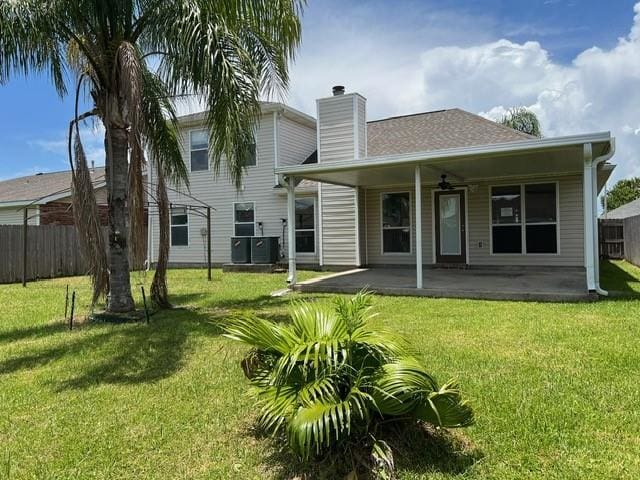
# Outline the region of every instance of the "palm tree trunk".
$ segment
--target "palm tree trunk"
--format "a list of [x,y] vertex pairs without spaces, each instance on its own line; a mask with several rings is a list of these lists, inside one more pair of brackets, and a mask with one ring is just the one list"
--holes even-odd
[[158,168],[157,183],[157,199],[159,226],[159,249],[155,272],[151,288],[151,293],[154,304],[161,308],[170,308],[171,304],[168,298],[168,292],[166,279],[166,275],[168,264],[170,236],[169,232],[170,226],[170,219],[169,202],[163,173],[161,168]]
[[108,193],[109,239],[108,264],[109,272],[109,289],[106,310],[113,313],[121,313],[133,311],[135,307],[131,293],[128,250],[128,212],[127,208],[128,172],[128,140],[127,131],[121,126],[112,124],[106,127],[105,144],[107,153],[106,176]]

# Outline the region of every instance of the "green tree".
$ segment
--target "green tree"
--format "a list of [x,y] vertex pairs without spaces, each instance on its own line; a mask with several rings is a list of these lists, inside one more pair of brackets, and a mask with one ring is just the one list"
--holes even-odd
[[[337,298],[333,310],[314,303],[296,303],[291,312],[291,323],[279,324],[252,317],[229,320],[225,328],[226,336],[254,347],[242,362],[244,373],[251,380],[257,395],[259,411],[259,425],[268,432],[283,435],[291,449],[305,459],[313,455],[323,456],[369,449],[365,457],[371,457],[370,470],[379,465],[393,466],[392,453],[385,443],[373,437],[382,423],[425,422],[441,427],[466,427],[474,422],[473,411],[453,381],[441,385],[428,373],[410,345],[395,333],[372,326],[371,295],[361,293],[351,299]],[[343,465],[356,465],[364,459],[356,453],[353,458],[338,458],[335,463]]]
[[[607,209],[612,210],[632,201],[640,198],[640,177],[632,177],[634,178],[623,179],[618,181],[611,190],[608,191],[606,197]],[[601,200],[604,208],[604,195]]]
[[499,123],[519,131],[539,138],[542,137],[539,121],[536,114],[524,107],[515,107],[508,110],[507,114],[503,116]]
[[[93,109],[83,114],[77,112],[70,128],[69,154],[74,136],[75,162],[73,172],[74,208],[85,254],[91,261],[95,300],[101,293],[107,293],[107,311],[126,312],[134,308],[130,285],[129,264],[129,247],[139,254],[142,234],[144,189],[142,183],[144,152],[149,152],[158,172],[168,180],[187,183],[188,177],[180,153],[173,97],[195,93],[207,107],[206,122],[210,133],[211,159],[214,172],[218,172],[223,158],[232,179],[239,185],[244,169],[244,161],[253,144],[253,127],[260,110],[260,95],[282,92],[288,85],[288,65],[300,40],[301,31],[299,17],[302,6],[299,0],[12,0],[0,2],[0,83],[4,83],[14,74],[48,73],[60,96],[66,94],[69,81],[68,72],[75,74],[76,98],[85,92]],[[94,115],[104,124],[109,220],[108,249],[104,248],[97,225],[95,201],[77,128],[78,120]],[[168,228],[165,193],[161,228]]]

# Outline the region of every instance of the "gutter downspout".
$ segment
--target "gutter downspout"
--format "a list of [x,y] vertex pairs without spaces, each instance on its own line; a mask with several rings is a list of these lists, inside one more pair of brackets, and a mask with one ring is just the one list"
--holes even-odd
[[612,138],[610,144],[609,152],[592,160],[592,178],[593,192],[592,196],[594,216],[593,218],[594,226],[593,230],[594,240],[594,257],[595,279],[595,289],[598,294],[604,296],[608,296],[608,291],[601,288],[600,283],[599,255],[598,234],[597,198],[598,197],[597,176],[597,169],[600,164],[604,163],[613,157],[616,149],[615,138]]

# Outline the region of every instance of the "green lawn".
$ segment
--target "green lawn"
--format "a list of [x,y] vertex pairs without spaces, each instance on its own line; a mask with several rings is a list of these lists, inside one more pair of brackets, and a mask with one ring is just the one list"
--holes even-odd
[[[283,319],[289,298],[271,298],[268,293],[283,286],[284,275],[224,274],[218,271],[210,284],[202,270],[170,271],[170,286],[176,303],[186,308],[154,315],[151,324],[106,325],[89,323],[69,332],[62,323],[65,284],[77,289],[80,313],[85,313],[90,292],[85,278],[63,279],[0,287],[0,478],[164,479],[168,478],[247,479],[290,478],[293,469],[291,457],[274,449],[271,440],[256,436],[251,429],[255,413],[239,363],[244,347],[220,336],[218,322],[232,311],[255,311],[274,320]],[[455,443],[417,444],[415,453],[395,459],[402,479],[451,478],[497,479],[640,478],[640,300],[629,297],[584,304],[556,304],[378,297],[379,323],[406,334],[420,349],[428,366],[441,381],[455,376],[475,406],[478,424],[457,434]],[[619,262],[603,266],[604,287],[640,295],[640,269]],[[140,283],[151,279],[135,275],[136,297]]]

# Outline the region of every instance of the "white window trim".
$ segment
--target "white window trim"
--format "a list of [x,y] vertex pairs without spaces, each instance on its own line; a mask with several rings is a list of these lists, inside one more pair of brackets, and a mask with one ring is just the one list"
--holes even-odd
[[[381,255],[388,256],[410,256],[414,254],[413,227],[413,196],[410,190],[401,190],[397,191],[384,191],[379,194],[380,211],[380,243]],[[383,201],[384,195],[395,194],[402,194],[404,193],[409,194],[409,226],[408,226],[410,234],[410,248],[409,252],[384,252],[384,230]],[[388,227],[387,230],[397,230],[406,228],[408,227]]]
[[312,230],[307,228],[301,229],[296,228],[294,223],[294,228],[296,235],[298,231],[303,232],[313,231],[314,235],[314,250],[309,252],[299,252],[296,247],[296,255],[315,255],[317,251],[317,237],[316,233],[317,211],[317,201],[315,197],[309,196],[297,196],[294,201],[310,199],[313,201],[313,220],[314,226]]
[[[254,227],[254,232],[253,236],[256,236],[257,230],[257,220],[256,222],[257,217],[256,202],[252,201],[237,201],[232,203],[232,220],[233,230],[232,228],[233,237],[249,238],[252,236],[246,236],[236,235],[236,225],[248,225],[253,223]],[[253,205],[254,218],[254,222],[237,222],[235,214],[235,206],[238,204],[245,204],[249,203]]]
[[207,134],[207,149],[206,147],[207,155],[207,168],[203,170],[192,170],[192,152],[197,151],[201,151],[206,150],[202,148],[196,149],[192,149],[192,134],[196,132],[203,132],[208,133],[206,129],[200,128],[193,128],[188,131],[189,141],[189,171],[192,173],[196,173],[207,172],[210,170],[209,155],[209,138]]
[[[556,257],[561,255],[561,250],[560,233],[561,229],[560,222],[560,182],[556,180],[554,181],[542,181],[518,182],[489,185],[489,230],[490,240],[489,244],[490,252],[490,256],[523,257],[521,256],[536,257]],[[556,191],[556,222],[546,222],[532,223],[528,225],[556,225],[556,253],[528,253],[526,249],[526,212],[525,185],[539,185],[541,184],[554,184]],[[493,187],[504,187],[506,186],[519,186],[521,199],[521,215],[522,219],[521,223],[508,223],[496,225],[493,224],[492,191]],[[494,253],[493,248],[493,226],[521,226],[521,233],[522,253]]]
[[[170,235],[170,248],[186,248],[190,246],[190,222],[188,209],[185,207],[170,207],[170,227],[169,231]],[[174,226],[173,221],[173,209],[184,209],[187,220],[186,225],[181,224],[179,225],[174,225],[177,227],[182,227],[186,226],[187,232],[187,245],[173,245],[172,231]]]

